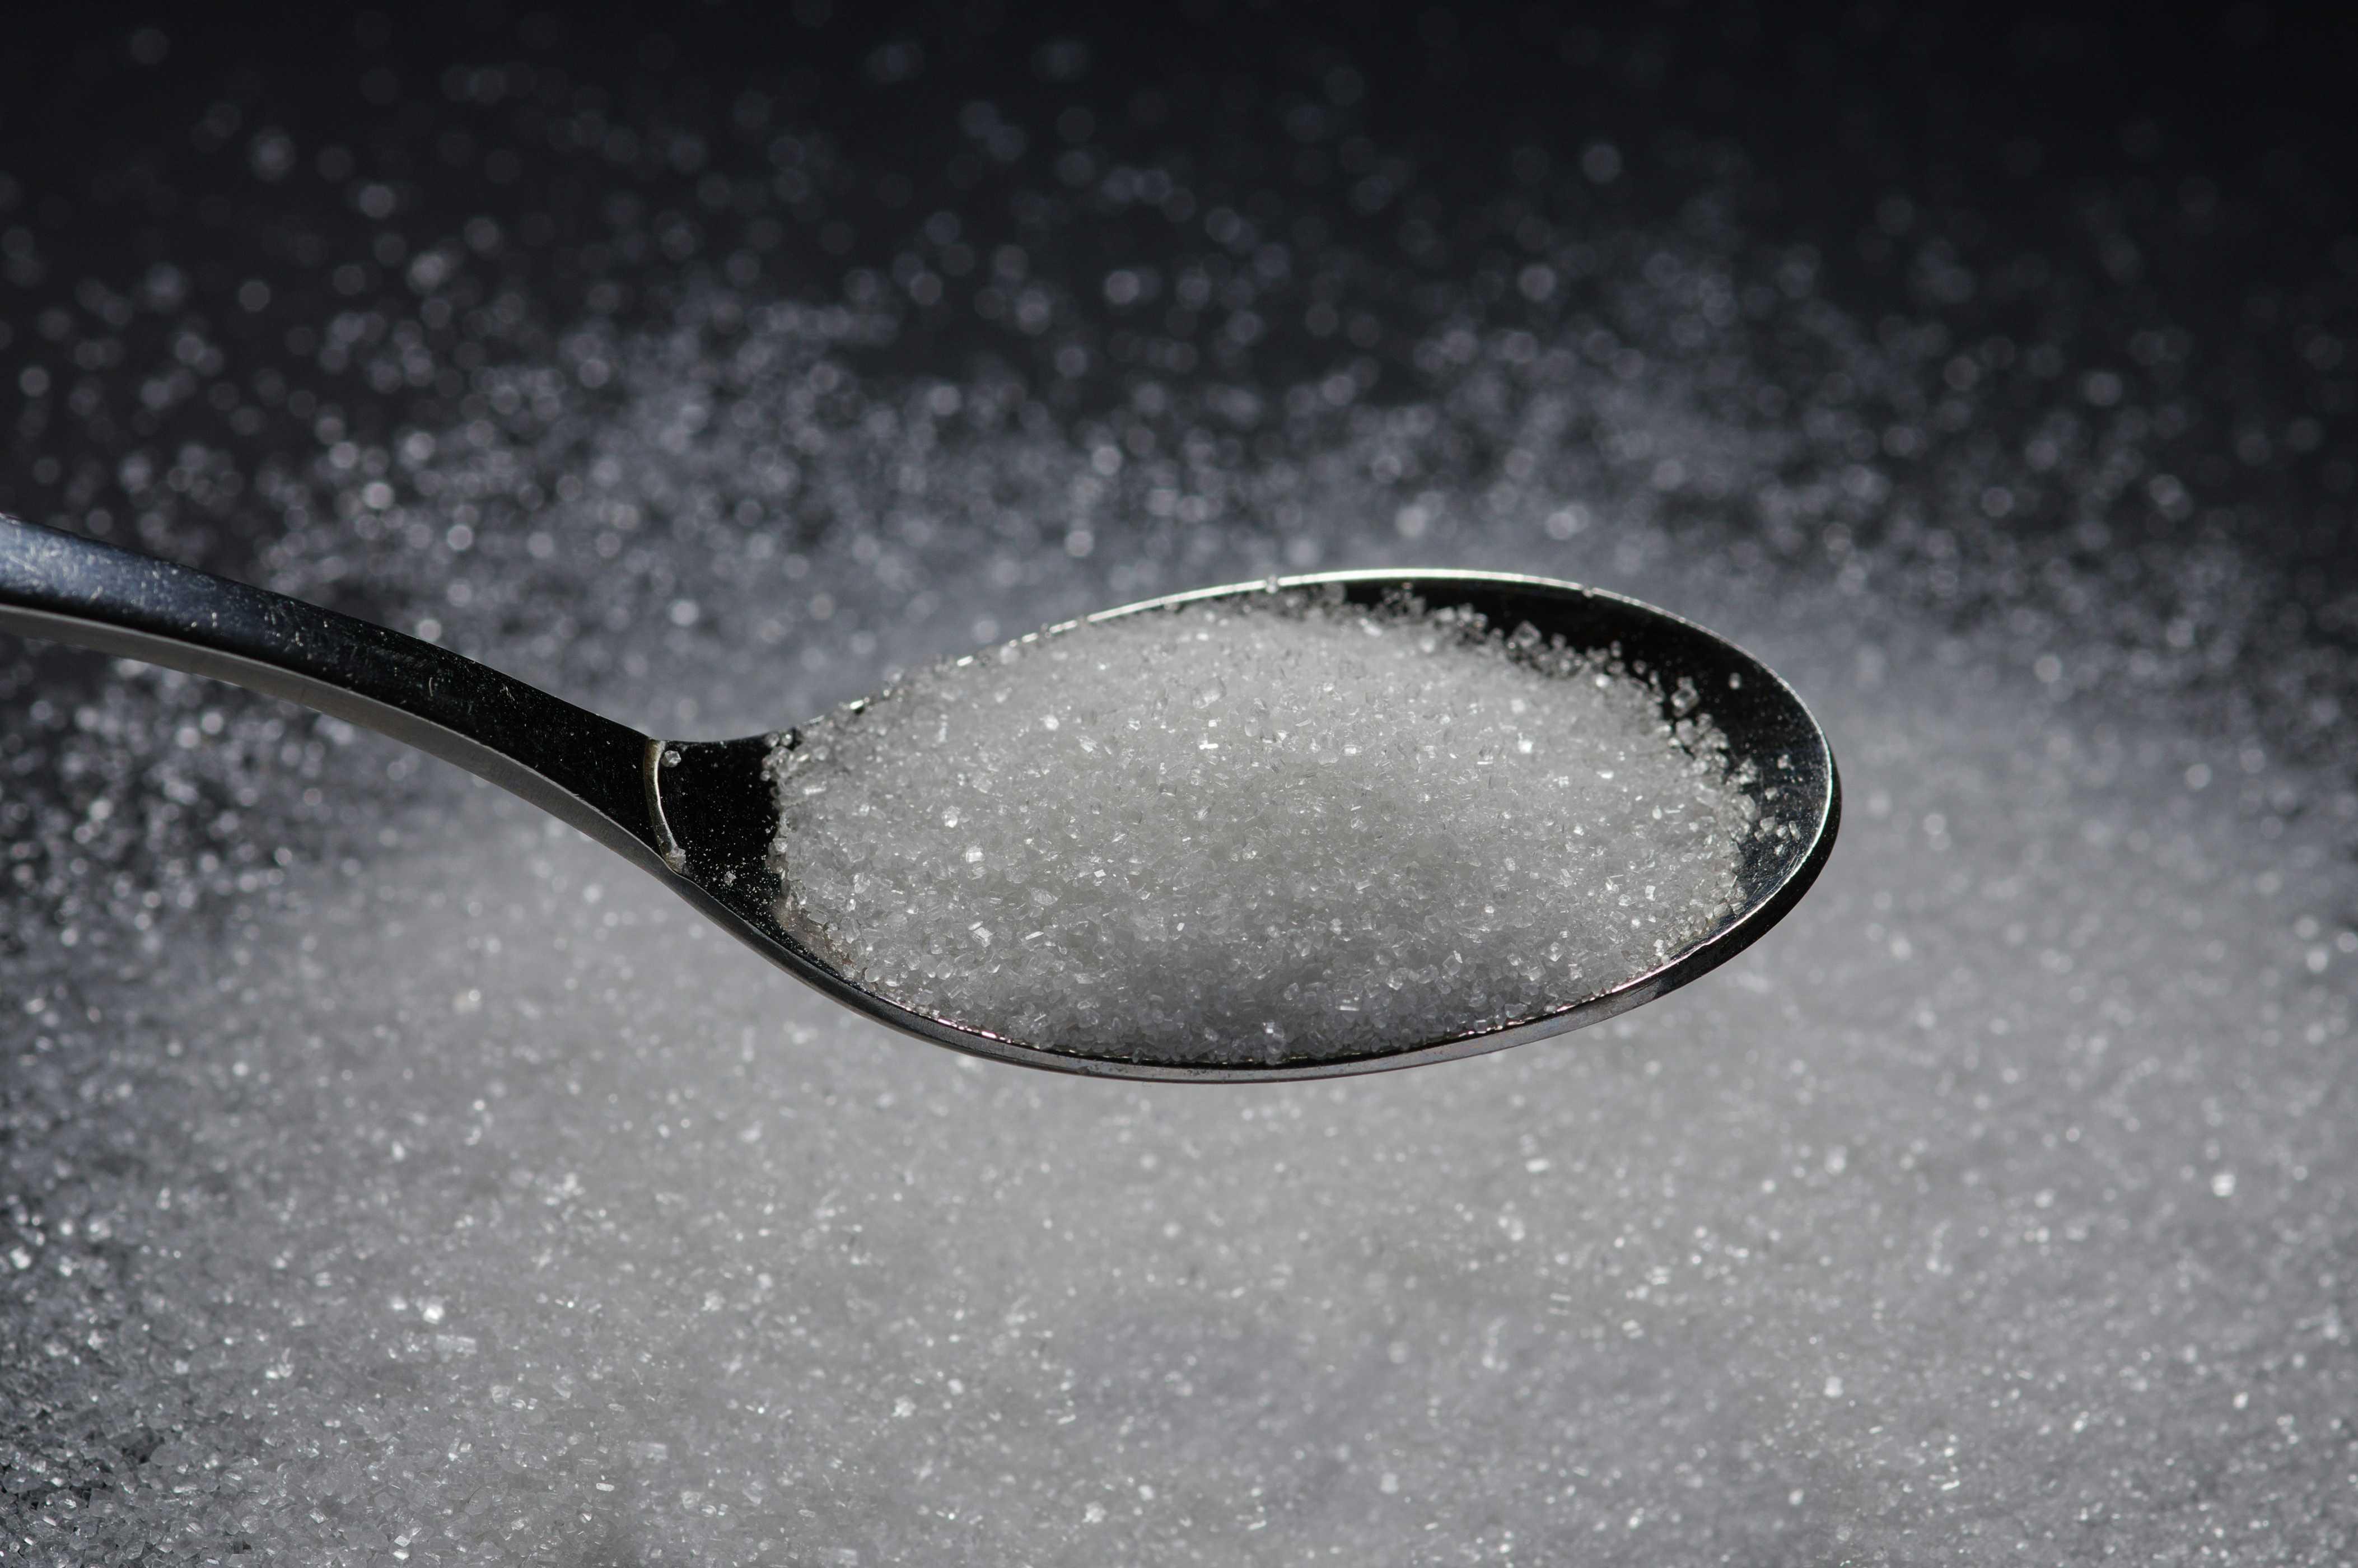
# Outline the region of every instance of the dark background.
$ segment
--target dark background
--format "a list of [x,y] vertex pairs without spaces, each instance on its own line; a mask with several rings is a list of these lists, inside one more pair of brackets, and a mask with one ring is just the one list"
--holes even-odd
[[[2266,396],[2297,320],[2344,308],[2353,259],[2353,143],[2343,70],[2358,26],[2329,7],[2066,8],[1930,6],[1340,7],[1184,4],[1121,15],[997,5],[869,8],[809,2],[769,7],[586,8],[579,15],[499,5],[403,9],[221,7],[195,27],[125,5],[34,6],[16,16],[0,77],[5,213],[39,260],[9,254],[10,354],[27,357],[83,281],[129,282],[157,260],[185,268],[199,298],[223,302],[248,276],[272,278],[277,320],[343,303],[333,266],[356,258],[365,295],[389,282],[352,188],[372,178],[395,187],[406,230],[495,207],[531,238],[502,257],[555,317],[606,276],[636,283],[613,254],[616,184],[695,213],[698,250],[715,260],[749,239],[773,271],[818,282],[861,265],[888,270],[942,205],[958,208],[970,246],[1048,232],[1033,265],[1089,291],[1105,256],[1176,236],[1091,230],[1065,212],[993,211],[987,180],[1015,189],[1071,146],[1107,163],[1174,156],[1203,177],[1198,206],[1260,200],[1347,269],[1410,265],[1382,293],[1464,277],[1513,247],[1494,210],[1517,187],[1572,216],[1581,192],[1560,189],[1588,141],[1611,139],[1628,172],[1595,198],[1632,215],[1672,213],[1704,173],[1732,178],[1746,229],[1817,248],[1834,292],[1861,315],[1922,303],[1928,241],[1978,273],[2042,255],[2045,279],[1981,291],[1974,325],[2097,341],[2136,320],[2164,316],[2204,340],[2207,375]],[[553,163],[531,134],[585,92],[620,126],[649,115],[698,145],[683,158],[652,146],[608,156],[613,183]],[[951,287],[936,306],[909,308],[893,350],[911,368],[1024,355],[1021,334],[989,331]],[[755,185],[773,131],[816,127],[864,178],[793,195]],[[43,514],[56,497],[25,471],[41,455],[67,462],[72,430],[20,437],[0,503]],[[254,138],[275,129],[305,149],[341,145],[352,168],[267,169]],[[1027,129],[1024,151],[1002,162],[957,121],[978,101]],[[1251,368],[1270,375],[1320,351],[1275,310]],[[552,71],[527,90],[446,81],[448,69],[495,60]],[[736,184],[717,205],[695,182],[716,174]],[[1388,185],[1379,202],[1356,190],[1371,171]],[[400,416],[352,396],[362,421]]]

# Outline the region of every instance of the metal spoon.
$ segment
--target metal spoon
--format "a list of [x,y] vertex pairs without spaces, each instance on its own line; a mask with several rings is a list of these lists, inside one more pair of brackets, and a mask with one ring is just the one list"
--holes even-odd
[[1655,999],[1708,972],[1753,943],[1800,901],[1830,854],[1839,818],[1839,776],[1825,736],[1790,688],[1748,654],[1695,625],[1637,600],[1567,583],[1501,574],[1421,570],[1335,572],[1202,589],[1099,612],[1093,622],[1201,600],[1332,584],[1359,603],[1404,589],[1436,608],[1466,606],[1508,629],[1525,622],[1584,649],[1608,649],[1670,686],[1685,676],[1737,757],[1756,762],[1762,809],[1779,825],[1746,844],[1736,912],[1708,938],[1654,970],[1523,1020],[1348,1059],[1195,1066],[1124,1058],[1116,1042],[1097,1054],[1044,1049],[907,1010],[840,972],[783,930],[775,915],[782,887],[769,857],[778,810],[763,767],[777,736],[701,742],[655,740],[434,644],[275,593],[0,515],[0,631],[72,643],[238,684],[384,732],[507,788],[641,866],[763,957],[845,1005],[908,1033],[973,1054],[1074,1074],[1169,1081],[1265,1081],[1337,1076],[1420,1065],[1504,1048],[1598,1022]]

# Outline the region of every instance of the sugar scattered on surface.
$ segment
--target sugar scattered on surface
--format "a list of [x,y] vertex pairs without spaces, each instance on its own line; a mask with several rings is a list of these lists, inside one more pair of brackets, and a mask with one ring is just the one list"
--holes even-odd
[[1671,717],[1655,682],[1521,627],[1512,639],[1466,612],[1347,605],[1338,593],[1258,595],[1076,625],[927,669],[896,689],[811,723],[776,754],[785,924],[860,981],[911,1009],[1044,1048],[1173,1064],[1327,1060],[1393,1051],[1539,1016],[1661,967],[1733,914],[1741,847],[1757,814],[1707,719]]
[[1586,155],[1480,163],[1368,118],[1411,90],[1339,38],[1321,131],[1287,72],[1177,74],[1153,124],[1116,70],[975,99],[877,85],[865,149],[763,81],[590,59],[498,68],[494,33],[414,28],[368,70],[301,56],[333,105],[281,114],[296,80],[234,38],[234,76],[184,72],[207,34],[176,29],[160,75],[98,19],[57,94],[114,93],[118,135],[49,139],[0,177],[7,505],[438,636],[657,733],[738,735],[792,722],[1011,629],[1207,581],[1432,560],[1591,580],[1690,611],[1769,658],[1831,727],[1853,806],[1826,876],[1768,940],[1704,984],[1561,1043],[1412,1073],[1206,1093],[1003,1070],[898,1037],[769,972],[661,888],[524,805],[384,741],[226,687],[32,646],[0,654],[0,1525],[9,1563],[758,1563],[1484,1562],[2345,1563],[2355,1539],[2352,1043],[2357,1031],[2348,345],[2358,339],[2358,249],[2320,239],[2349,181],[2303,157],[2231,178],[2198,134],[2125,166],[2120,116],[2050,114],[2028,141],[2005,102],[1878,123],[1877,178],[1831,181],[1772,104],[1828,114],[1952,68],[1911,25],[1847,33],[1824,89],[1792,96],[1784,50],[1724,54],[1752,135],[1633,66],[1718,48],[1698,7],[1584,18]]

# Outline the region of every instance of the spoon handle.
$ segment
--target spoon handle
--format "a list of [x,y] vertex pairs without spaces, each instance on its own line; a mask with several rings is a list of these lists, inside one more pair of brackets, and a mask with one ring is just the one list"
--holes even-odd
[[652,743],[647,736],[438,646],[279,594],[0,514],[0,632],[75,644],[240,685],[386,734],[500,784],[643,865],[662,865],[650,819],[646,778]]

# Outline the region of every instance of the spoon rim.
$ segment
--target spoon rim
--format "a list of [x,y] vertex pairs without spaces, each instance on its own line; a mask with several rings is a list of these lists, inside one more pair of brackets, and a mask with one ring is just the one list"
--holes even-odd
[[788,967],[838,1000],[901,1031],[968,1054],[1075,1076],[1173,1083],[1262,1083],[1348,1076],[1399,1070],[1497,1052],[1603,1022],[1691,983],[1739,955],[1772,929],[1805,895],[1830,858],[1842,815],[1839,770],[1826,731],[1790,684],[1741,646],[1692,621],[1632,596],[1556,579],[1492,570],[1405,568],[1364,568],[1278,576],[1157,596],[1057,622],[1012,640],[1020,644],[1135,614],[1210,600],[1330,586],[1397,586],[1414,593],[1423,585],[1515,590],[1599,601],[1714,643],[1768,685],[1800,720],[1817,754],[1802,766],[1823,768],[1824,785],[1801,828],[1811,841],[1774,883],[1755,892],[1736,914],[1704,938],[1651,968],[1593,995],[1542,1012],[1394,1049],[1340,1056],[1261,1062],[1193,1063],[1144,1060],[1040,1045],[912,1009],[863,986],[774,925],[761,934],[765,949],[782,944],[801,962]]

